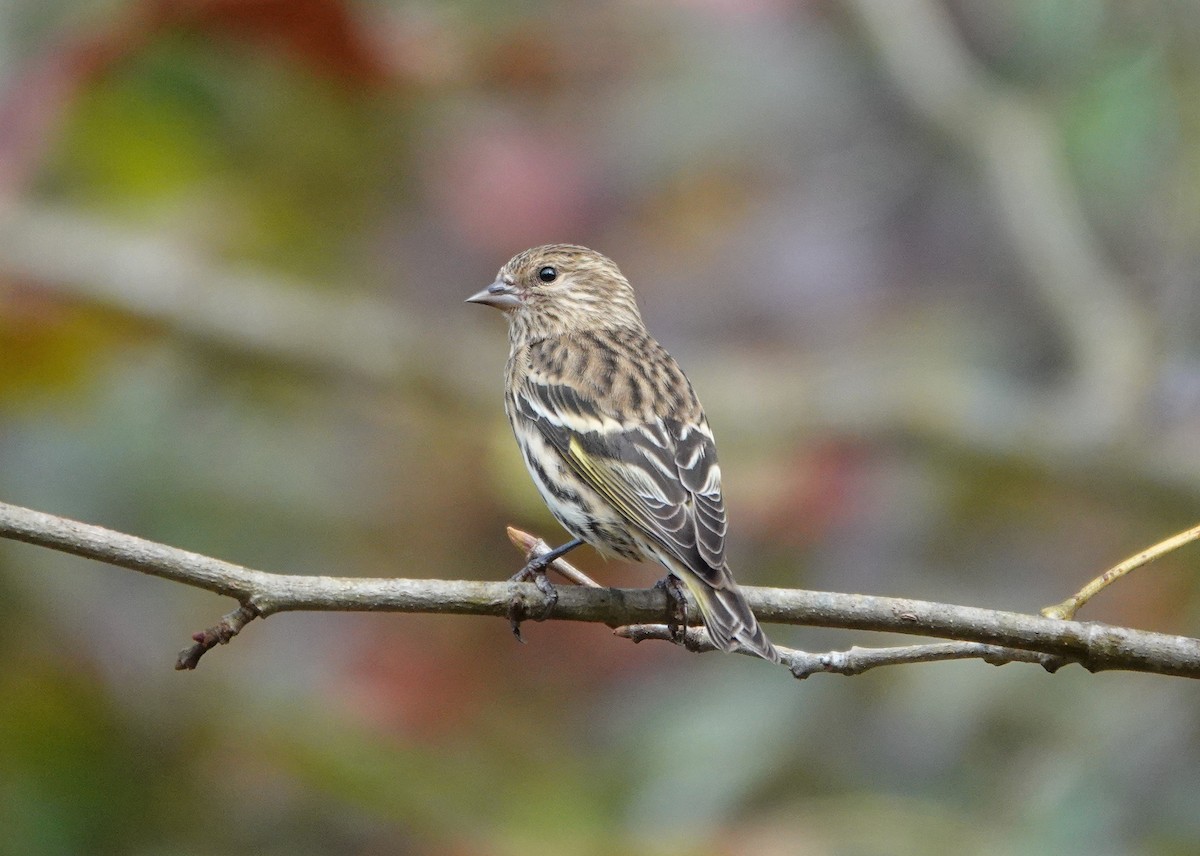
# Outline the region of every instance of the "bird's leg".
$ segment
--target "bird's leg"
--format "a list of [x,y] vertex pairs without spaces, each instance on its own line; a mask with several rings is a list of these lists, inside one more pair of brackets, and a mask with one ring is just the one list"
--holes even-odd
[[673,642],[682,645],[686,637],[687,625],[687,601],[683,584],[680,579],[672,574],[668,575],[657,582],[654,587],[663,590],[667,596],[668,602],[668,611],[666,621],[667,628]]
[[524,603],[518,595],[514,595],[509,604],[508,616],[513,634],[519,641],[523,641],[520,632],[520,623],[528,617],[540,622],[548,618],[558,600],[557,592],[547,578],[546,568],[557,559],[584,543],[582,539],[576,538],[539,556],[530,559],[524,567],[510,578],[510,582],[525,582],[532,581],[545,599],[545,606],[539,616],[527,616]]

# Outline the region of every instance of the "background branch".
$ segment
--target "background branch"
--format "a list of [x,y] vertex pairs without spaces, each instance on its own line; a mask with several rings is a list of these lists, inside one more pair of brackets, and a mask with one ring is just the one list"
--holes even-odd
[[[732,349],[716,348],[688,359],[711,413],[721,413],[726,429],[773,440],[803,424],[811,430],[886,436],[898,430],[934,442],[1016,460],[1032,460],[1052,472],[1070,472],[1126,419],[1116,401],[1135,402],[1149,350],[1116,275],[1095,276],[1095,259],[1068,277],[1053,273],[1035,278],[1057,289],[1045,302],[1053,308],[1089,306],[1090,323],[1065,310],[1055,315],[1090,375],[1048,395],[955,360],[927,363],[919,373],[908,370],[913,343],[903,335],[876,334],[870,347],[812,357],[789,355],[770,361]],[[166,235],[111,224],[73,209],[21,200],[0,205],[0,275],[37,284],[42,289],[169,329],[176,336],[216,348],[353,381],[381,391],[406,386],[428,395],[428,389],[448,390],[457,402],[493,402],[492,376],[476,371],[471,350],[445,345],[455,339],[435,324],[415,325],[405,306],[366,296],[328,296],[328,285],[290,280],[259,266],[231,266]],[[1169,486],[1196,496],[1200,479],[1200,459],[1191,445],[1146,429],[1136,443],[1105,448],[1106,465],[1138,482]],[[1102,280],[1110,284],[1101,302],[1082,287]],[[1061,229],[1072,234],[1085,228],[1069,217]],[[746,389],[757,389],[754,408],[743,407]],[[887,14],[885,6],[866,4],[871,14]],[[1051,210],[1071,212],[1074,207],[1046,203]],[[1099,334],[1122,323],[1132,330]],[[1003,162],[992,171],[1006,174]]]
[[896,89],[916,112],[974,159],[1000,218],[1034,288],[1055,319],[1074,357],[1072,380],[1047,400],[1032,396],[1015,424],[1030,424],[1027,417],[1038,412],[1057,423],[1056,433],[1074,433],[1077,442],[1110,442],[1137,424],[1155,348],[1145,313],[1133,298],[1127,281],[1107,262],[1070,182],[1055,121],[1030,98],[992,78],[963,44],[944,5],[927,0],[858,0],[852,6]]
[[[0,504],[0,536],[89,558],[236,598],[247,610],[230,614],[220,625],[195,637],[204,650],[229,638],[254,617],[289,611],[381,611],[506,617],[514,594],[533,604],[542,602],[535,585],[526,583],[305,576],[263,572],[98,527],[7,504]],[[892,632],[937,637],[1039,652],[1077,662],[1092,671],[1116,669],[1200,678],[1200,640],[1101,624],[1056,620],[1037,616],[900,598],[743,586],[748,601],[763,622]],[[552,619],[599,622],[613,627],[656,623],[668,610],[666,595],[657,589],[624,589],[572,586],[560,588]],[[193,667],[199,655],[189,648],[180,658],[181,668]]]

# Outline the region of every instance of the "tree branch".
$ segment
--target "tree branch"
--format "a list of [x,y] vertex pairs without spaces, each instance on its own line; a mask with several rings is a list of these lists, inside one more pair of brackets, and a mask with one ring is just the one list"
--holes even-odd
[[[783,661],[797,679],[803,679],[817,673],[834,673],[848,676],[860,674],[873,668],[883,666],[965,659],[981,659],[994,666],[1014,662],[1036,663],[1052,673],[1070,661],[1057,656],[1034,651],[988,645],[974,642],[946,642],[918,645],[875,648],[854,646],[850,650],[813,653],[776,645]],[[652,625],[635,625],[617,628],[615,634],[637,643],[648,640],[674,641],[669,628],[662,624]],[[702,628],[688,628],[682,646],[693,652],[702,653],[718,650]],[[758,657],[754,651],[740,646],[735,653]]]
[[1110,443],[1138,424],[1156,351],[1146,313],[1134,298],[1129,284],[1104,257],[1101,243],[1088,224],[1063,156],[1054,117],[1023,93],[992,78],[961,41],[946,6],[927,0],[858,0],[852,5],[898,90],[916,111],[976,160],[1012,244],[1044,302],[1056,318],[1075,359],[1072,381],[1051,397],[1057,406],[1044,411],[1058,420],[1059,428],[1100,444]]
[[1057,604],[1043,608],[1040,612],[1046,617],[1064,619],[1073,619],[1080,608],[1101,591],[1122,577],[1164,555],[1200,538],[1200,524],[1163,540],[1145,549],[1123,561],[1092,580],[1072,596]]
[[[22,541],[149,574],[235,598],[246,609],[233,612],[219,625],[195,637],[204,650],[229,639],[254,617],[289,611],[378,611],[506,617],[514,595],[531,604],[542,604],[540,592],[530,583],[360,578],[276,574],[256,570],[94,526],[0,502],[0,537]],[[1076,662],[1091,671],[1116,669],[1200,678],[1200,640],[1089,622],[1064,621],[1037,616],[899,598],[747,586],[742,589],[760,621],[921,635],[1036,652]],[[670,608],[664,591],[653,589],[625,589],[559,586],[559,598],[550,618],[603,623],[613,627],[658,623]],[[179,668],[193,668],[200,655],[190,648],[181,655]],[[689,623],[700,623],[689,609]]]

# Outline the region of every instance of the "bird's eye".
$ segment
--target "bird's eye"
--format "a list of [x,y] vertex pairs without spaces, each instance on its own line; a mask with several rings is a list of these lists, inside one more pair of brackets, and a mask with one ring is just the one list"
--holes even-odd
[[538,272],[538,276],[541,281],[545,283],[549,283],[553,282],[557,279],[558,273],[554,267],[550,266],[544,266]]

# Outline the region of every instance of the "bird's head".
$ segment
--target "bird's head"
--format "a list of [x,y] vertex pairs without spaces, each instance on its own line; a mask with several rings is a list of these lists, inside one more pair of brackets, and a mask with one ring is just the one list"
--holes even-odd
[[513,257],[499,271],[495,282],[466,301],[492,306],[504,312],[509,323],[510,338],[514,344],[587,330],[620,327],[640,327],[642,323],[631,286],[613,262],[604,255],[580,246],[557,244],[529,249]]

